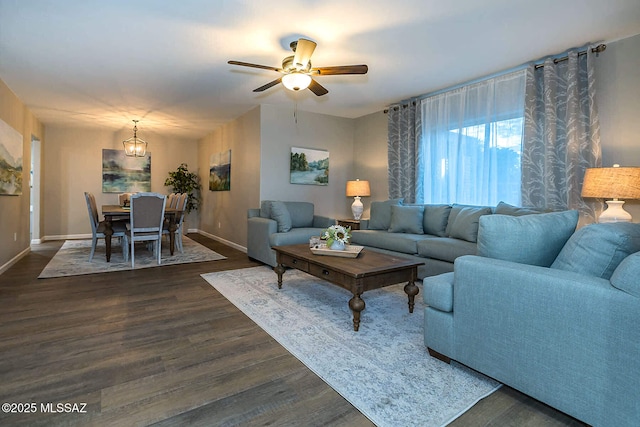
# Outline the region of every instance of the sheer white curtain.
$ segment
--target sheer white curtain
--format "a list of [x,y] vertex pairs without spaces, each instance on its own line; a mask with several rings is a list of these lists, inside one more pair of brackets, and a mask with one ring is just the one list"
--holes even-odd
[[494,206],[501,201],[520,206],[520,158],[522,146],[525,85],[525,69],[424,98],[421,102],[421,109],[423,130],[421,141],[424,158],[424,203],[455,203]]

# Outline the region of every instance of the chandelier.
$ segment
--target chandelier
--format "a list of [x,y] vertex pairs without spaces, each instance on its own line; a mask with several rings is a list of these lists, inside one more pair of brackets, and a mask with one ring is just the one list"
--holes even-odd
[[140,120],[133,120],[134,124],[133,130],[134,132],[133,137],[130,138],[123,141],[124,148],[126,156],[135,157],[142,157],[146,155],[147,143],[143,140],[137,137],[137,122]]

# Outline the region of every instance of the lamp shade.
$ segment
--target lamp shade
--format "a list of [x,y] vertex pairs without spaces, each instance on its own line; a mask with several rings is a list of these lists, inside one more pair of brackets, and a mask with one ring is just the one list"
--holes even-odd
[[640,199],[640,167],[606,167],[602,168],[586,168],[582,190],[581,197],[622,199]]
[[347,181],[346,186],[346,197],[354,197],[358,196],[362,197],[366,196],[370,196],[370,190],[369,181],[364,181],[357,180],[353,181]]

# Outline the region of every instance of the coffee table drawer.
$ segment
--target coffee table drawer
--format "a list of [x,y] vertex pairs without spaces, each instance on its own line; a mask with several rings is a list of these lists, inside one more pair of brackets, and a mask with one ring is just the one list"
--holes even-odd
[[281,254],[279,259],[281,264],[306,272],[309,272],[309,264],[307,261],[285,254]]
[[320,265],[310,264],[308,272],[314,276],[331,282],[335,284],[342,285],[349,285],[349,280],[348,276],[336,271],[330,269],[326,267],[318,266]]

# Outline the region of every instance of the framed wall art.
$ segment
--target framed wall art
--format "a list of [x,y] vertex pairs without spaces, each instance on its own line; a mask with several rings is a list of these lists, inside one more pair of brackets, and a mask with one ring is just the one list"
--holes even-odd
[[231,149],[223,152],[212,154],[210,162],[209,189],[211,191],[230,191],[230,183]]
[[23,162],[23,138],[21,134],[5,122],[0,119],[0,195],[22,195]]
[[151,156],[149,152],[143,157],[132,157],[126,156],[124,150],[102,149],[102,171],[103,193],[143,192],[147,192],[151,191]]
[[329,181],[329,151],[306,148],[292,147],[290,159],[290,183],[295,184],[318,185],[327,186]]

